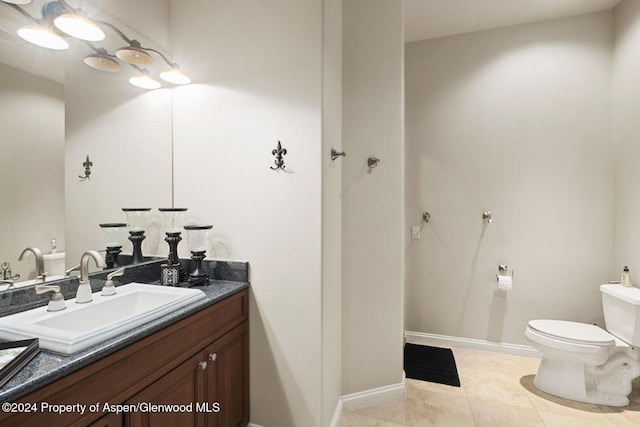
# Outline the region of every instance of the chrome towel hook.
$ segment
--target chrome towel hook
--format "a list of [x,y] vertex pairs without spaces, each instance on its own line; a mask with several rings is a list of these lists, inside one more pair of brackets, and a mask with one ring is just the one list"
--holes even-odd
[[339,152],[333,148],[331,150],[331,160],[333,161],[337,159],[337,158],[341,156],[346,157],[346,152]]

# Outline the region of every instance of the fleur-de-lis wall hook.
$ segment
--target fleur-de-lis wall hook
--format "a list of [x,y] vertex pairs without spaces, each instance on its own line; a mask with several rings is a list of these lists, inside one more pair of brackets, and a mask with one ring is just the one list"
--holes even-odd
[[88,154],[85,161],[82,165],[83,165],[85,169],[84,172],[84,176],[82,175],[77,176],[82,180],[90,179],[91,171],[91,167],[93,166],[93,162],[90,159]]
[[280,141],[278,141],[278,144],[276,149],[272,150],[272,154],[276,157],[275,162],[275,167],[270,167],[271,170],[285,169],[285,165],[284,163],[283,156],[287,154],[287,149],[283,148]]

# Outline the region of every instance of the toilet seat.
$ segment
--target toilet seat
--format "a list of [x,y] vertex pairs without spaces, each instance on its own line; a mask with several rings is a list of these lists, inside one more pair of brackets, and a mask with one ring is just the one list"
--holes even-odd
[[604,347],[615,346],[616,341],[614,336],[595,325],[569,321],[544,319],[530,320],[528,325],[532,330],[541,335],[553,340],[558,340],[566,343],[595,346]]

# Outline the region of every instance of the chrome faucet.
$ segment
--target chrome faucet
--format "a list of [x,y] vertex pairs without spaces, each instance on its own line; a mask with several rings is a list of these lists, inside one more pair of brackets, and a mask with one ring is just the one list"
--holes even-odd
[[46,276],[44,269],[44,258],[42,253],[40,249],[36,247],[28,247],[23,250],[18,259],[21,262],[30,251],[35,257],[36,266],[35,279],[41,279],[44,283]]
[[80,269],[80,264],[77,265],[69,269],[65,270],[65,276],[70,276],[72,272],[77,270],[78,272]]
[[82,254],[80,265],[80,281],[76,296],[76,303],[87,303],[92,301],[92,292],[90,284],[88,263],[90,258],[93,258],[98,268],[106,268],[106,263],[100,254],[94,250],[89,250]]
[[64,297],[60,291],[60,285],[51,285],[41,284],[35,286],[35,290],[36,294],[41,294],[49,292],[53,292],[54,293],[49,302],[48,305],[47,311],[52,312],[64,310],[66,307]]

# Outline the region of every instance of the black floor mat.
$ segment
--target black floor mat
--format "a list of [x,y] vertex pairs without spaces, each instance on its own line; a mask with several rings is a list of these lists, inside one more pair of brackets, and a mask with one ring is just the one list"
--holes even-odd
[[420,380],[460,387],[460,382],[454,357],[451,349],[419,345],[406,343],[404,349],[404,368],[407,378]]

